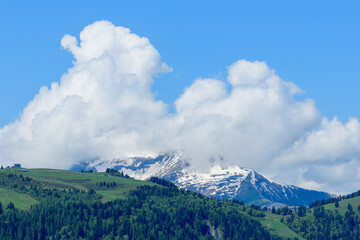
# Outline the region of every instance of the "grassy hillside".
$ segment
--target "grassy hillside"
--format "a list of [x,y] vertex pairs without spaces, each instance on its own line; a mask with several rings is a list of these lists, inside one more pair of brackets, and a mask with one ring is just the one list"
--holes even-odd
[[2,205],[7,206],[10,202],[14,203],[15,207],[22,210],[26,210],[30,208],[31,205],[36,204],[39,202],[28,195],[26,194],[24,194],[18,193],[12,190],[8,189],[0,188],[0,201]]
[[306,239],[315,239],[360,239],[360,191],[349,195],[340,197],[342,199],[331,199],[314,202],[311,208],[303,208],[292,214],[285,214],[285,216],[279,216],[282,222],[299,235]]
[[335,210],[336,211],[343,216],[344,216],[346,212],[348,209],[348,204],[351,204],[355,214],[359,216],[360,216],[360,212],[358,209],[360,205],[360,196],[358,196],[356,197],[342,200],[338,202],[339,204],[339,205],[336,209],[335,204],[336,203],[332,203],[324,205],[324,208],[327,210],[333,211],[335,214]]
[[[23,185],[26,187],[33,186],[37,186],[42,188],[71,189],[75,189],[87,191],[92,189],[102,196],[102,202],[125,198],[128,193],[140,186],[147,185],[153,186],[154,183],[127,178],[121,178],[105,173],[84,173],[64,170],[46,169],[25,169],[8,168],[0,170],[0,188],[4,189],[0,196],[0,202],[5,203],[12,201],[17,208],[22,209],[27,209],[32,204],[38,202],[25,194],[17,193],[12,190],[4,190],[7,189],[11,189],[14,184]],[[30,182],[24,182],[20,179],[11,181],[8,177],[9,173],[18,176],[22,175],[25,180],[27,176],[35,181]],[[1,181],[6,183],[5,185],[1,185]]]
[[269,230],[271,234],[282,237],[288,239],[294,239],[296,238],[301,239],[305,239],[293,231],[286,225],[282,222],[281,223],[281,218],[283,218],[283,216],[278,215],[267,212],[265,215],[265,217],[261,218],[258,219],[265,228]]

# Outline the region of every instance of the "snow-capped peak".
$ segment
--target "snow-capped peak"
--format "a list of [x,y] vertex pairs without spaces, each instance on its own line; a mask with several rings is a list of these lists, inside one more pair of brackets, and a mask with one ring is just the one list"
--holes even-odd
[[193,168],[188,164],[182,151],[168,153],[163,153],[154,158],[148,157],[134,157],[126,159],[105,160],[101,159],[88,164],[86,168],[94,168],[99,171],[103,171],[107,168],[113,168],[123,172],[134,178],[144,180],[153,176],[163,178],[174,183],[179,187],[198,192],[206,195],[223,199],[227,198],[239,200],[249,203],[267,206],[271,206],[275,204],[300,205],[309,205],[312,201],[331,197],[326,193],[308,190],[280,183],[265,177],[252,170],[233,165],[228,165],[223,163],[221,158],[217,161],[212,163],[208,169],[205,168],[200,170]]

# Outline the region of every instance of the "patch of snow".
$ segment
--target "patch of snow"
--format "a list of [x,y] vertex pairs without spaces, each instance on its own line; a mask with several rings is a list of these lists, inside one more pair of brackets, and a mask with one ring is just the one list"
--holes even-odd
[[251,180],[250,180],[253,186],[255,186],[256,182],[255,173],[254,171],[251,171]]

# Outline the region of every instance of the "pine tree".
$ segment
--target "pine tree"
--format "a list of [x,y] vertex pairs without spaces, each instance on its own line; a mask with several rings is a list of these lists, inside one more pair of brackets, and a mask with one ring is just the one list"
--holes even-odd
[[275,207],[273,206],[271,211],[274,215],[276,212]]
[[16,209],[15,208],[14,204],[10,201],[8,205],[7,204],[7,209],[12,210]]

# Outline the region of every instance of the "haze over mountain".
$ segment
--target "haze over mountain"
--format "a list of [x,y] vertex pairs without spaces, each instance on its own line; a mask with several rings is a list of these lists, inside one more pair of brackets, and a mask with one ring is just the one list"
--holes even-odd
[[329,119],[321,115],[313,100],[297,98],[302,91],[294,83],[282,80],[265,62],[240,60],[227,67],[228,73],[226,80],[198,78],[175,101],[175,112],[170,112],[167,105],[155,99],[151,86],[156,76],[171,71],[171,67],[162,61],[160,55],[147,38],[138,36],[125,27],[117,27],[106,21],[100,21],[89,25],[80,34],[80,41],[68,34],[61,39],[61,46],[73,54],[75,63],[62,77],[59,82],[55,81],[50,87],[44,86],[23,111],[21,117],[0,130],[0,160],[3,165],[10,165],[17,161],[27,167],[47,167],[67,169],[76,164],[100,159],[107,160],[137,156],[157,156],[160,152],[183,151],[192,167],[200,170],[209,169],[212,161],[220,156],[228,163],[256,170],[280,181],[309,188],[338,193],[356,191],[360,186],[360,125],[357,118],[351,118],[344,124],[336,118]]

